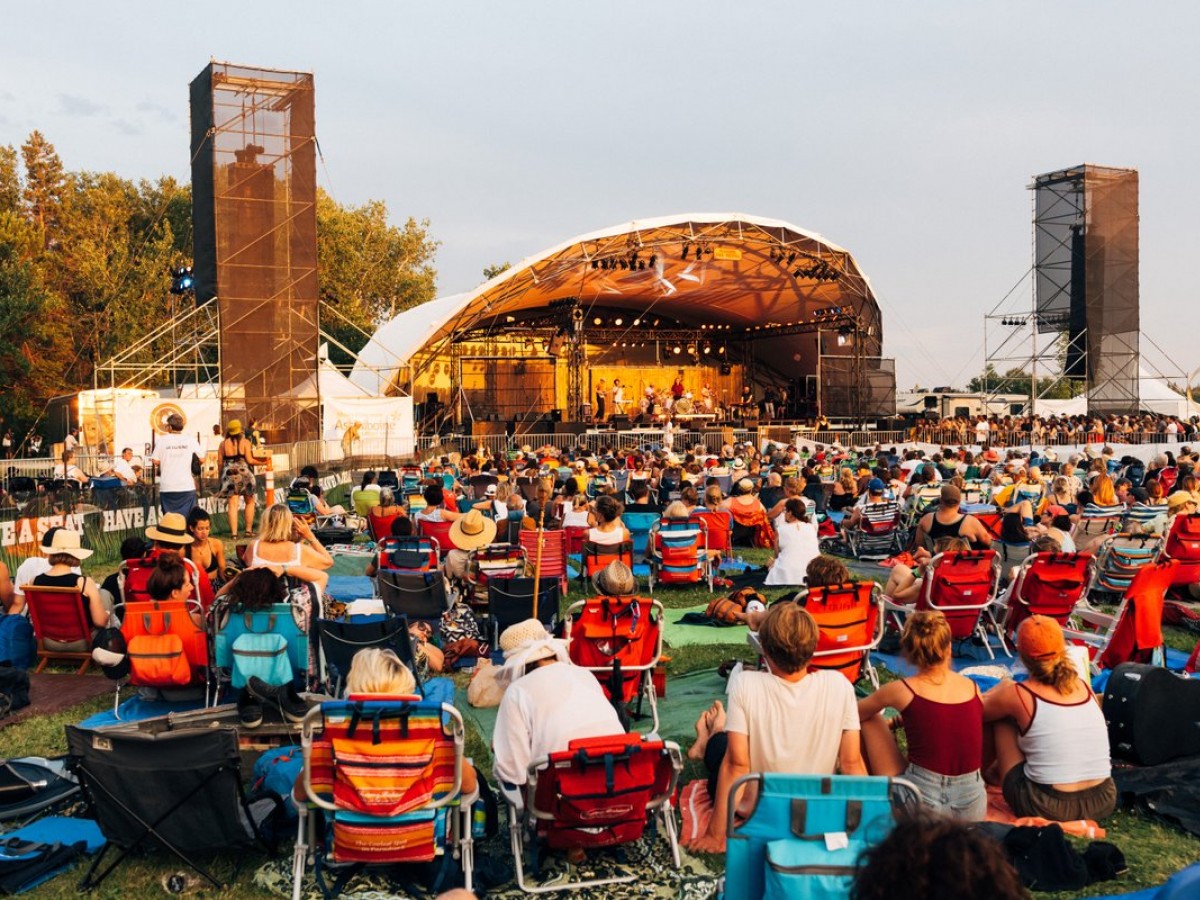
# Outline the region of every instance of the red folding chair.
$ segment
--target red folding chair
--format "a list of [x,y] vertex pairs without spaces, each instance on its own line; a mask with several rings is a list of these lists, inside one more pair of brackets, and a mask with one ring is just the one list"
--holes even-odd
[[697,510],[692,514],[705,522],[708,550],[720,559],[726,558],[731,554],[732,540],[732,522],[730,517],[726,512],[709,510],[701,511]]
[[1172,587],[1200,583],[1200,513],[1188,515],[1177,515],[1173,520],[1162,551],[1162,557],[1177,560],[1180,564],[1174,571]]
[[524,789],[501,786],[509,809],[510,835],[518,885],[524,892],[537,893],[633,882],[639,878],[637,871],[608,877],[562,881],[557,878],[543,885],[527,882],[524,864],[526,845],[531,855],[531,876],[540,877],[539,838],[552,849],[595,848],[627,844],[642,837],[648,820],[657,819],[659,832],[668,843],[675,868],[680,866],[677,826],[672,803],[683,762],[677,743],[646,739],[637,733],[573,740],[566,750],[532,762]]
[[1112,669],[1124,662],[1131,662],[1164,665],[1165,659],[1162,620],[1166,594],[1172,585],[1178,563],[1173,560],[1164,560],[1138,568],[1114,614],[1106,614],[1083,604],[1075,609],[1075,617],[1081,625],[1080,629],[1065,629],[1067,638],[1089,645],[1097,668]]
[[531,569],[538,567],[542,578],[557,578],[561,581],[563,595],[567,592],[569,579],[567,565],[567,535],[564,529],[545,531],[522,530],[519,535],[519,543],[525,549]]
[[[170,690],[209,685],[209,644],[207,632],[193,620],[193,615],[203,616],[203,606],[197,601],[150,601],[125,602],[120,616],[130,665],[129,686]],[[118,710],[121,685],[117,682],[114,700],[114,715]]]
[[440,556],[444,558],[446,554],[453,546],[450,540],[450,530],[453,523],[446,521],[432,521],[422,518],[417,518],[417,535],[431,537],[437,541]]
[[587,541],[587,536],[590,530],[589,526],[584,525],[582,526],[564,526],[564,530],[567,547],[567,551],[569,555],[578,555],[582,554],[584,545]]
[[944,615],[950,627],[952,640],[961,641],[977,636],[981,639],[990,656],[994,657],[984,622],[985,618],[991,623],[1007,655],[1008,651],[1000,628],[992,616],[991,608],[999,591],[1000,563],[995,550],[977,551],[951,551],[934,556],[927,565],[921,591],[913,608],[917,610],[936,610]]
[[810,588],[805,601],[805,608],[814,619],[819,629],[818,646],[809,665],[810,670],[826,669],[841,672],[854,684],[858,681],[864,669],[873,684],[878,688],[878,677],[870,661],[870,651],[877,648],[883,636],[884,620],[882,590],[876,582],[864,582]]
[[508,579],[524,574],[527,562],[525,548],[518,544],[498,543],[477,549],[471,553],[471,564],[468,569],[469,577],[481,586],[486,586],[490,579]]
[[1009,639],[1014,641],[1019,625],[1031,615],[1044,615],[1053,618],[1066,629],[1070,617],[1078,604],[1085,599],[1096,579],[1097,571],[1095,557],[1089,553],[1035,553],[1028,557],[1019,568],[1003,600],[1007,610],[1004,629]]
[[401,513],[385,516],[378,516],[368,513],[367,517],[368,533],[372,540],[379,542],[391,535],[391,528],[395,520],[401,517]]
[[678,584],[688,585],[706,583],[709,590],[713,590],[713,575],[708,552],[707,529],[705,520],[693,514],[690,518],[662,519],[653,528],[650,537],[651,552],[647,558],[650,565],[649,588],[652,594],[656,582],[663,585]]
[[624,541],[617,544],[602,544],[586,541],[582,550],[582,563],[580,575],[581,580],[585,581],[614,561],[621,561],[632,569],[634,565],[633,541]]
[[659,726],[653,674],[663,653],[663,606],[653,599],[640,597],[608,597],[598,596],[572,604],[567,610],[565,630],[568,653],[573,663],[595,673],[610,700],[617,704],[637,703],[636,716],[640,716],[643,697],[649,705],[655,733]]
[[[36,586],[28,584],[21,587],[29,613],[36,641],[38,662],[35,673],[41,673],[51,660],[66,660],[79,663],[76,675],[83,675],[92,664],[91,643],[93,628],[87,608],[87,601],[80,589],[69,587]],[[46,641],[67,645],[85,644],[83,650],[51,649]]]

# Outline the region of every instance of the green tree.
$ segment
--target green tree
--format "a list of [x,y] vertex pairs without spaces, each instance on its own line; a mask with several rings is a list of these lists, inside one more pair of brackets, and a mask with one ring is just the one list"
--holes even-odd
[[21,189],[19,177],[17,151],[11,146],[0,146],[0,212],[9,212],[14,213],[18,211],[21,199]]
[[59,215],[68,180],[64,172],[62,163],[54,148],[39,131],[34,130],[21,149],[25,172],[23,197],[26,213],[39,229],[45,247],[50,247],[54,241],[56,229],[59,223]]
[[[318,191],[317,211],[319,286],[322,308],[322,329],[354,353],[361,349],[378,326],[401,311],[431,300],[435,295],[436,272],[432,263],[438,244],[428,236],[429,222],[410,218],[401,226],[389,225],[386,203],[374,200],[356,208],[339,205],[323,191]],[[331,348],[330,359],[337,365],[348,366],[351,358],[335,346]]]
[[507,261],[502,263],[486,266],[483,270],[484,281],[489,281],[504,272],[511,268],[511,263]]

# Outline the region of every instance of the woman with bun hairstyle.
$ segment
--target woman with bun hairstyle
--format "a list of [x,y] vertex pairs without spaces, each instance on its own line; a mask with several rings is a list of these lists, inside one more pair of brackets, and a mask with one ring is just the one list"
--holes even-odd
[[995,774],[1003,788],[1003,795],[1018,817],[1036,816],[1057,821],[1100,820],[1112,814],[1117,804],[1117,791],[1111,775],[1110,750],[1107,727],[1098,700],[1067,655],[1063,632],[1056,620],[1036,614],[1019,625],[1016,648],[1030,676],[1022,684],[1006,679],[983,696],[983,719],[990,726],[985,736],[985,756],[994,757]]
[[[981,773],[983,742],[983,705],[977,688],[973,681],[951,670],[951,631],[945,616],[939,611],[917,611],[908,615],[901,638],[902,655],[919,670],[915,675],[886,684],[858,703],[864,756],[871,775],[902,776],[919,786],[923,804],[938,812],[963,821],[983,821],[987,814],[986,786]],[[892,735],[892,728],[904,728],[907,742],[907,760]],[[881,714],[888,707],[902,714],[890,723]]]

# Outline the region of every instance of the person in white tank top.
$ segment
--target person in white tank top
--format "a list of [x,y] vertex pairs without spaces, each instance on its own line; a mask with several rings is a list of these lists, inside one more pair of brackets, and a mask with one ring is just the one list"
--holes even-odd
[[1003,787],[1004,797],[1018,817],[1037,816],[1057,821],[1099,820],[1113,814],[1118,796],[1112,777],[1107,727],[1102,712],[1087,682],[1077,673],[1067,653],[1062,629],[1053,618],[1037,615],[1022,622],[1017,635],[1017,650],[1030,675],[1021,685],[1007,679],[983,696],[985,726],[991,729],[995,750],[992,773]]

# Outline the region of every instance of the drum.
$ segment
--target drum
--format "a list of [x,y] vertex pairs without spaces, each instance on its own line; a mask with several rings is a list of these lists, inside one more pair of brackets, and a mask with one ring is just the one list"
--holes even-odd
[[687,396],[675,401],[674,409],[677,414],[686,415],[693,413],[694,409],[693,401]]
[[663,413],[663,408],[662,404],[658,403],[654,403],[652,407],[652,414],[655,416],[661,416]]

